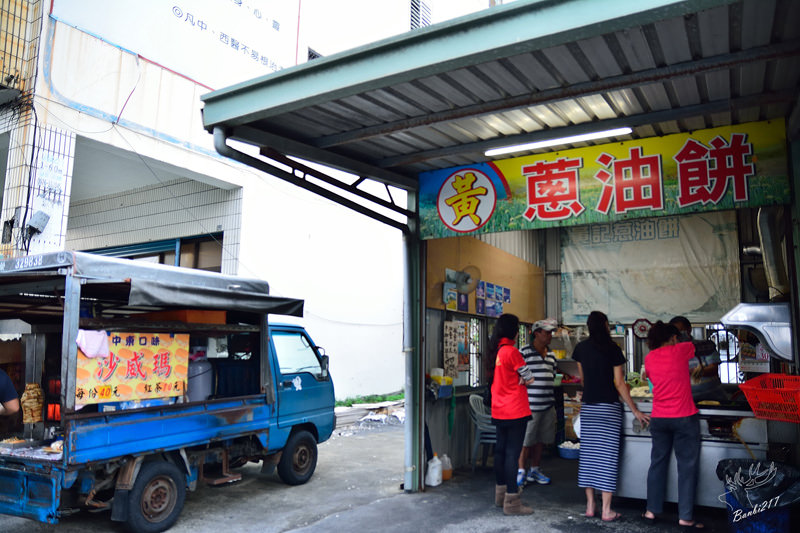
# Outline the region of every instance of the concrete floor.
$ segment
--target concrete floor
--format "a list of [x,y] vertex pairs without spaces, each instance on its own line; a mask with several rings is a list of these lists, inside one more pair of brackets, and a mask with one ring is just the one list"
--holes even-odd
[[[304,486],[287,487],[274,475],[261,475],[257,464],[242,467],[243,481],[216,488],[205,486],[187,495],[185,507],[177,523],[170,531],[175,533],[272,532],[327,532],[356,531],[405,532],[430,531],[467,533],[471,532],[552,531],[577,532],[652,532],[677,530],[676,508],[669,505],[663,519],[653,527],[639,518],[644,506],[643,500],[615,498],[614,508],[624,515],[621,521],[610,523],[584,517],[584,491],[576,486],[577,461],[562,459],[553,454],[546,454],[542,467],[553,479],[552,485],[527,487],[521,497],[536,510],[532,516],[507,517],[493,505],[494,480],[490,468],[456,470],[452,479],[420,493],[406,493],[399,488],[403,480],[404,433],[401,425],[372,425],[366,428],[353,427],[337,429],[333,438],[319,446],[319,462],[314,478]],[[0,531],[8,533],[50,532],[59,533],[85,533],[89,531],[125,531],[121,524],[111,522],[108,513],[91,514],[83,512],[63,519],[55,526],[0,515]],[[727,513],[722,509],[699,508],[697,517],[710,526],[706,531],[728,531]]]

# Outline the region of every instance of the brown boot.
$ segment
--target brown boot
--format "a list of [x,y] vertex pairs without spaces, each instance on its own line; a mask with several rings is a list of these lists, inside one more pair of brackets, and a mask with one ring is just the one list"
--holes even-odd
[[523,504],[520,498],[520,493],[512,494],[506,493],[503,505],[503,511],[505,515],[528,515],[533,513],[533,509]]
[[498,507],[504,507],[504,501],[507,490],[506,485],[496,485],[495,494],[495,505]]

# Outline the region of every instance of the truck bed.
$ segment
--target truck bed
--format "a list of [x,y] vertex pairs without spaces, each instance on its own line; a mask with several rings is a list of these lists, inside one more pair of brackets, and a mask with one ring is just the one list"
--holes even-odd
[[266,449],[269,425],[273,414],[273,405],[267,404],[264,395],[250,396],[109,412],[78,416],[67,422],[64,451],[65,466],[75,465],[161,450],[165,451],[209,443],[247,435],[256,435]]

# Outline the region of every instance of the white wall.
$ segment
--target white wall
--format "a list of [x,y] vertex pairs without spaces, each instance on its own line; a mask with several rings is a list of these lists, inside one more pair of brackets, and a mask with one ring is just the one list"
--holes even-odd
[[337,398],[394,392],[403,389],[405,364],[402,349],[402,326],[403,278],[402,235],[399,231],[276,179],[256,179],[246,185],[244,198],[240,274],[269,280],[272,294],[306,299],[304,323],[317,344],[325,348],[330,357]]
[[[212,137],[202,129],[200,96],[208,89],[97,38],[46,18],[41,48],[39,81],[35,100],[40,121],[129,153],[129,161],[146,157],[188,170],[189,182],[169,182],[171,187],[190,192],[192,207],[171,205],[158,185],[135,182],[123,190],[74,200],[69,217],[68,248],[87,248],[120,245],[198,233],[197,227],[218,227],[211,221],[223,217],[226,244],[238,243],[238,249],[226,249],[224,271],[268,280],[274,294],[306,299],[305,324],[316,342],[330,355],[337,398],[401,390],[405,381],[402,345],[403,264],[401,232],[271,177],[213,154]],[[301,40],[326,55],[406,31],[409,23],[408,0],[394,2],[302,0]],[[440,9],[441,0],[431,0],[433,20],[442,20],[486,7],[488,0],[473,0],[451,4],[449,12]],[[168,219],[175,224],[160,227],[157,213],[172,209]],[[230,208],[241,193],[241,216],[237,225],[238,207]],[[189,210],[200,211],[203,224],[197,224]],[[73,181],[87,187],[86,176],[75,175]],[[126,174],[107,176],[125,185]],[[115,202],[126,209],[114,209]],[[129,216],[139,210],[143,216]]]

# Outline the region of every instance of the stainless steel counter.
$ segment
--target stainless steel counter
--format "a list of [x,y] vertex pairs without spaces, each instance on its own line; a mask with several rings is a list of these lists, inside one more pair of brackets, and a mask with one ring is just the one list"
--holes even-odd
[[[700,459],[700,467],[695,505],[724,508],[725,490],[722,482],[717,478],[716,469],[718,462],[723,459],[734,458],[765,460],[767,451],[767,426],[765,420],[756,419],[750,410],[734,410],[714,407],[700,410],[701,434],[702,441]],[[623,497],[645,499],[647,473],[650,462],[651,438],[649,431],[641,426],[626,406],[624,413],[622,450],[617,495]],[[673,453],[668,471],[666,501],[677,502],[677,464]],[[652,408],[651,402],[637,402],[637,406],[641,411],[649,413]]]

